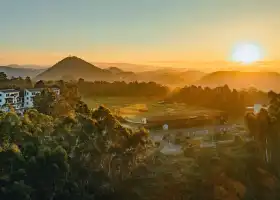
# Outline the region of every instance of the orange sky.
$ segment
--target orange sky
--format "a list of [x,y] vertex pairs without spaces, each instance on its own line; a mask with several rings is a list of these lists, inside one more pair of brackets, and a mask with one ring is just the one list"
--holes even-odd
[[[0,37],[0,65],[9,64],[25,64],[52,65],[61,59],[69,55],[74,55],[82,58],[90,62],[121,62],[145,64],[154,63],[162,64],[167,61],[174,66],[181,65],[186,62],[195,61],[203,62],[224,61],[230,61],[232,48],[239,43],[256,43],[264,50],[264,61],[280,60],[280,13],[280,0],[172,0],[151,0],[87,1],[82,3],[72,0],[62,0],[53,2],[35,1],[29,5],[24,2],[18,2],[5,0],[0,9],[0,22],[1,26]],[[12,10],[14,15],[9,15]]]
[[132,50],[124,51],[126,50],[121,51],[110,49],[106,50],[100,50],[96,52],[69,52],[30,52],[26,51],[18,52],[1,52],[0,59],[1,63],[4,64],[18,63],[23,64],[51,65],[67,56],[71,55],[80,57],[90,62],[123,62],[140,64],[157,63],[163,63],[166,61],[184,62],[184,58],[187,58],[186,61],[208,61],[212,58],[218,58],[222,59],[225,57],[213,52],[191,52],[185,53],[181,52],[155,51],[141,51],[133,52]]

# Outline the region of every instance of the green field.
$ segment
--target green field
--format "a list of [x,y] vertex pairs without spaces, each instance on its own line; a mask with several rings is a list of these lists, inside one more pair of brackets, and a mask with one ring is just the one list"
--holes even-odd
[[103,105],[109,108],[114,112],[124,117],[127,117],[134,120],[140,120],[144,117],[147,118],[153,116],[157,116],[180,115],[199,115],[208,114],[215,111],[214,110],[202,108],[200,107],[190,106],[183,104],[176,103],[168,104],[163,104],[159,103],[160,99],[136,98],[111,97],[100,97],[96,98],[87,98],[83,99],[89,106],[91,108],[96,108],[100,105]]

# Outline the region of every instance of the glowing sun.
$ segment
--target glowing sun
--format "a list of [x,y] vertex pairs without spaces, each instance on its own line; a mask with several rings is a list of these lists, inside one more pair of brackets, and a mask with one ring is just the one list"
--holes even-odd
[[242,45],[238,45],[234,48],[231,57],[232,55],[232,60],[236,62],[240,62],[246,64],[250,64],[261,60],[263,57],[261,48],[257,45],[253,44],[240,44]]

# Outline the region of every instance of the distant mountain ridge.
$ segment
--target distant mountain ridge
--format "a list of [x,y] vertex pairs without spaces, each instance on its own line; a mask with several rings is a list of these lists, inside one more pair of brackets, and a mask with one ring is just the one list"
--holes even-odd
[[30,65],[32,64],[26,65],[12,64],[8,64],[10,65],[6,65],[6,67],[17,68],[32,69],[43,69],[41,70],[49,68],[49,66],[35,65]]
[[46,70],[47,69],[41,69],[29,68],[25,68],[20,65],[9,65],[7,66],[0,66],[0,72],[4,72],[9,78],[13,77],[17,77],[22,76],[20,77],[25,77],[30,76],[28,77],[33,78],[35,77],[39,74]]
[[162,67],[150,65],[135,64],[127,63],[114,63],[96,62],[91,62],[94,63],[92,64],[101,68],[105,68],[115,67],[120,69],[124,71],[132,71],[136,73],[146,71],[150,71],[155,70],[163,68]]
[[[126,82],[135,81],[141,81],[148,82],[153,81],[162,84],[169,85],[173,87],[181,87],[192,84],[197,85],[213,87],[222,86],[226,84],[232,88],[240,89],[252,87],[266,91],[271,90],[280,91],[280,74],[276,72],[270,72],[264,71],[256,72],[234,71],[227,70],[223,71],[218,71],[210,73],[206,73],[194,70],[187,70],[183,68],[164,68],[141,65],[124,63],[98,63],[102,66],[92,64],[80,58],[73,56],[63,59],[48,69],[41,69],[27,68],[35,65],[24,65],[26,66],[16,65],[0,66],[0,71],[5,72],[10,77],[17,77],[19,76],[24,77],[29,76],[35,80],[58,80],[62,79],[67,80],[76,80],[82,78],[88,81],[128,81]],[[151,69],[147,71],[146,69]]]
[[[159,69],[161,68],[156,68],[150,71],[138,72],[132,72],[132,70],[126,71],[123,68],[122,63],[119,63],[117,67],[111,63],[106,63],[101,66],[106,68],[100,68],[92,64],[77,57],[74,56],[65,58],[57,63],[53,66],[37,76],[35,80],[55,80],[62,79],[66,80],[73,79],[78,80],[76,79],[82,78],[89,81],[146,81],[144,82],[154,81],[163,84],[189,84],[199,79],[204,73],[197,71],[188,71],[181,69],[179,70],[167,68]],[[140,66],[138,65],[128,64],[123,64],[127,66]]]
[[228,87],[239,89],[245,88],[254,87],[258,89],[266,91],[271,90],[280,91],[280,74],[276,72],[250,72],[230,71],[218,71],[206,75],[196,82],[196,85],[199,85],[213,87],[221,86],[226,84],[230,86]]
[[183,86],[195,83],[197,81],[205,75],[205,73],[198,71],[191,71],[179,69],[180,70],[170,69],[159,69],[159,70],[143,72],[141,72],[137,74],[137,78],[142,81],[154,81],[158,83],[170,85]]

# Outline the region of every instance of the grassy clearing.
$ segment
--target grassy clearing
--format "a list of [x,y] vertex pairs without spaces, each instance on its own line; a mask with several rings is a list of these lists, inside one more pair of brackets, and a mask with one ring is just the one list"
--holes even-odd
[[114,112],[124,117],[130,118],[134,120],[140,120],[144,117],[147,118],[153,116],[157,116],[180,115],[202,115],[214,111],[214,110],[193,106],[187,106],[189,105],[175,103],[171,104],[162,104],[158,103],[160,99],[136,98],[111,97],[100,97],[96,98],[90,98],[92,99],[85,98],[84,100],[91,108],[95,108],[99,106],[99,105],[103,105],[109,108]]

